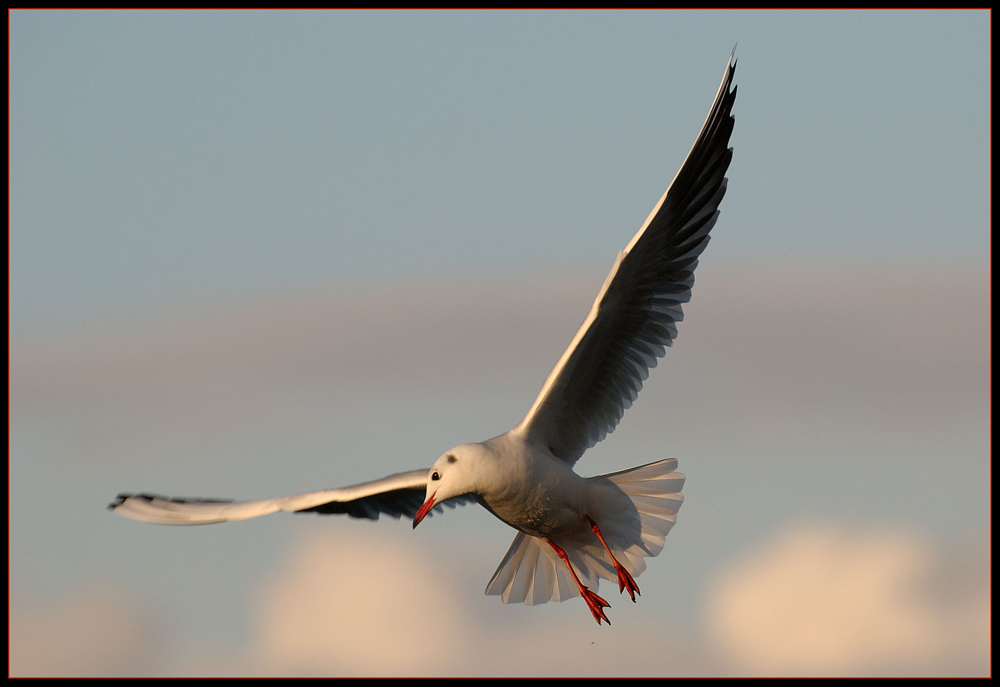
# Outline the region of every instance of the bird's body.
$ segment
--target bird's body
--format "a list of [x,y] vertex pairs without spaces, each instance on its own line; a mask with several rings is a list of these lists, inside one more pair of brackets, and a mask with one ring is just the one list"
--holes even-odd
[[725,174],[733,154],[728,145],[733,126],[735,60],[731,57],[710,114],[679,172],[636,235],[617,258],[588,315],[553,368],[525,418],[510,431],[482,442],[459,445],[442,455],[429,470],[417,470],[350,487],[242,503],[200,499],[172,499],[145,494],[122,494],[109,507],[120,515],[162,524],[199,524],[251,518],[281,510],[327,514],[343,513],[377,520],[380,514],[413,517],[414,528],[433,511],[474,500],[519,532],[486,589],[486,594],[502,596],[503,601],[535,604],[582,595],[598,623],[608,620],[603,610],[610,604],[596,594],[599,577],[616,580],[635,602],[636,578],[645,568],[644,558],[659,554],[681,504],[684,475],[676,472],[677,460],[668,459],[601,476],[584,478],[572,469],[582,454],[615,429],[624,411],[635,400],[645,378],[677,334],[676,324],[684,317],[680,305],[689,300],[698,258],[707,244],[726,188]]
[[512,430],[502,435],[477,444],[467,444],[452,450],[447,456],[461,451],[464,460],[475,460],[478,469],[474,492],[479,502],[502,521],[529,535],[547,538],[569,536],[586,527],[585,515],[588,511],[592,490],[588,482],[563,461],[559,460],[543,447],[529,444],[519,432]]

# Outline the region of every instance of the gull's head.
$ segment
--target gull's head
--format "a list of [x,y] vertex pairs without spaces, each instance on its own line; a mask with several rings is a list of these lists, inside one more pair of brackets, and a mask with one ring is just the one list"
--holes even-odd
[[481,464],[487,449],[481,444],[464,444],[448,451],[437,460],[429,471],[425,501],[414,518],[413,527],[417,526],[434,506],[452,497],[476,492],[478,474],[476,466]]

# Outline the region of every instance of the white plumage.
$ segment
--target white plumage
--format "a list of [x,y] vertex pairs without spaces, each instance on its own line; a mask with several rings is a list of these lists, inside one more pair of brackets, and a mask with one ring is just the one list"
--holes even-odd
[[500,596],[503,602],[533,605],[582,595],[598,623],[608,620],[603,610],[610,604],[596,594],[600,577],[615,581],[634,599],[639,590],[634,580],[645,568],[644,558],[658,555],[682,505],[684,476],[676,472],[677,460],[669,459],[589,479],[577,475],[571,468],[585,451],[611,433],[637,396],[649,371],[673,341],[694,281],[693,273],[719,214],[733,149],[728,147],[733,125],[735,59],[731,56],[713,106],[695,143],[676,176],[636,235],[618,256],[591,309],[569,345],[551,371],[525,418],[512,430],[486,441],[458,446],[441,456],[430,470],[415,470],[359,485],[257,501],[241,502],[122,494],[109,506],[115,513],[138,520],[164,524],[202,524],[246,519],[281,511],[339,514],[375,519],[381,515],[413,517],[414,527],[433,511],[474,500],[519,531],[487,587],[486,594]]

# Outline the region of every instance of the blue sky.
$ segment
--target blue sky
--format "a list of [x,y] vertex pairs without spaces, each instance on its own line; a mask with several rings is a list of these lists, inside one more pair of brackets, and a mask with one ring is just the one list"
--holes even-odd
[[[10,419],[12,671],[81,674],[564,674],[978,674],[988,663],[982,619],[990,588],[981,575],[989,540],[990,14],[983,12],[17,12],[10,14]],[[175,529],[146,526],[112,517],[102,507],[119,490],[253,498],[338,486],[428,465],[450,446],[499,434],[520,420],[596,293],[607,271],[669,182],[697,134],[736,41],[739,91],[728,192],[677,340],[616,432],[581,460],[578,471],[595,475],[675,455],[688,478],[687,501],[665,550],[638,581],[644,596],[635,607],[613,600],[613,630],[597,633],[581,602],[510,608],[480,595],[513,534],[480,508],[455,510],[412,533],[404,523],[285,516],[209,528]],[[842,575],[787,602],[802,617],[773,628],[746,626],[739,611],[789,586],[780,580],[826,557],[845,566]],[[819,597],[857,598],[858,588],[835,586],[859,569],[873,639],[859,648],[856,628],[788,654],[775,649],[830,623]],[[428,664],[429,642],[393,632],[440,612],[439,637],[463,650]],[[420,594],[368,594],[345,560],[365,560],[386,587],[417,585]],[[324,602],[360,623],[339,635],[314,617]],[[654,635],[673,648],[627,662],[622,646],[644,646]],[[562,662],[537,653],[538,637],[560,636]],[[927,579],[967,580],[945,604]],[[469,663],[485,646],[520,658]],[[86,647],[50,628],[108,639]],[[946,628],[956,646],[942,647],[933,627]]]
[[745,174],[726,200],[741,209],[742,227],[712,247],[717,259],[791,255],[889,258],[980,255],[988,236],[988,14],[971,12],[858,13],[426,12],[411,13],[31,12],[11,15],[11,323],[17,328],[46,328],[94,312],[141,312],[172,299],[388,277],[540,270],[551,264],[605,263],[629,237],[669,181],[700,125],[726,56],[738,39],[742,94],[732,175]]

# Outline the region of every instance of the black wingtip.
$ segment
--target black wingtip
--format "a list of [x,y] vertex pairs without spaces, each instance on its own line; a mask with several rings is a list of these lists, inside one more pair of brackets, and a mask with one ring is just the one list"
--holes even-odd
[[108,504],[107,509],[112,511],[123,504],[127,499],[133,496],[133,494],[127,493],[119,493],[115,499],[112,503]]

